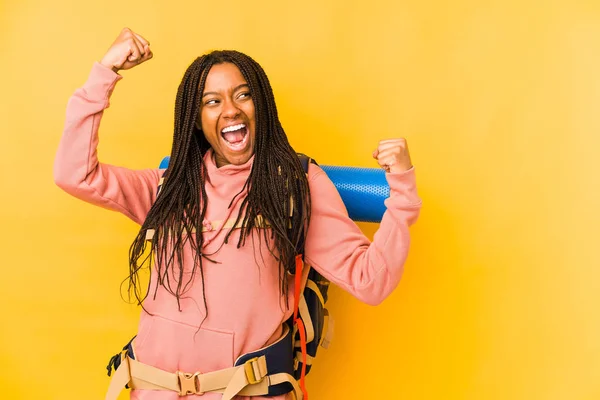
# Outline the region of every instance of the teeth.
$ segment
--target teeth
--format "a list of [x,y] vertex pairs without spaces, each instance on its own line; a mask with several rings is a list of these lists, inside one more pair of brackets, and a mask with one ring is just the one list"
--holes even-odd
[[222,130],[222,133],[225,133],[235,131],[240,129],[245,128],[245,124],[237,124],[239,125],[235,125],[227,127]]

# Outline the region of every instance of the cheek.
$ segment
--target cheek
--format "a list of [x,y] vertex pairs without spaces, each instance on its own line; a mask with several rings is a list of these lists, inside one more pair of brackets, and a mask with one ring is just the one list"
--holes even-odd
[[206,133],[211,134],[215,129],[215,124],[214,119],[209,112],[204,111],[199,114],[199,119],[198,124],[199,126],[206,135]]
[[203,131],[207,126],[207,123],[206,125],[207,119],[206,112],[202,111],[198,114],[197,122],[197,126],[201,127]]

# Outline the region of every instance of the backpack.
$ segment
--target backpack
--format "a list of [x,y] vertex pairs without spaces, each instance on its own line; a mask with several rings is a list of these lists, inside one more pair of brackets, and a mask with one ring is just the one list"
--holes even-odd
[[[305,399],[308,399],[305,383],[305,377],[310,371],[319,347],[328,348],[333,334],[333,320],[325,306],[328,299],[328,290],[330,282],[317,271],[305,263],[302,249],[296,257],[294,306],[294,313],[285,323],[290,330],[292,334],[286,336],[291,343],[286,344],[277,343],[260,350],[240,356],[235,365],[240,365],[262,354],[268,354],[268,359],[275,361],[269,365],[292,363],[294,365],[283,365],[281,369],[290,371],[299,383]],[[107,367],[108,375],[117,370],[126,357],[136,360],[132,344],[133,338],[123,348],[123,350],[111,358]],[[273,386],[269,391],[269,395],[277,395],[287,393],[294,389],[291,383],[284,382]],[[308,175],[309,163],[318,164],[308,156],[298,153],[304,172]],[[164,182],[164,177],[159,182],[157,190],[157,196]],[[166,156],[161,163],[161,168],[169,164]],[[147,238],[153,236],[153,231]],[[292,355],[289,350],[291,346]]]
[[[294,314],[288,322],[293,330],[295,355],[294,376],[300,381],[300,385],[305,395],[304,376],[309,373],[319,347],[328,348],[333,334],[333,321],[326,307],[330,282],[316,270],[304,262],[303,254],[299,254],[296,259],[295,288],[302,288],[295,293]],[[308,176],[308,167],[311,162],[318,165],[314,160],[299,152],[298,156],[305,172]],[[298,295],[300,290],[302,294]]]

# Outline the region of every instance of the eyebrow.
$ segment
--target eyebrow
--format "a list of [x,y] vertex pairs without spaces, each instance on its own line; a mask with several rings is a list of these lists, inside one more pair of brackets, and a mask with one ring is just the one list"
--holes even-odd
[[[249,88],[249,85],[246,83],[244,83],[239,85],[233,89],[233,92],[235,92],[242,88],[242,87],[246,87]],[[219,93],[217,92],[206,92],[202,95],[203,99],[205,96],[212,95],[219,95]]]

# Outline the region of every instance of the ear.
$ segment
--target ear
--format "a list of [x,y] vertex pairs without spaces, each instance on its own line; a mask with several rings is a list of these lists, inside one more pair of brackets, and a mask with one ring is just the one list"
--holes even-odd
[[195,127],[200,131],[202,131],[201,121],[201,117],[199,113],[198,116],[196,119],[195,123]]

